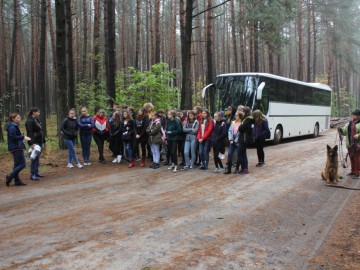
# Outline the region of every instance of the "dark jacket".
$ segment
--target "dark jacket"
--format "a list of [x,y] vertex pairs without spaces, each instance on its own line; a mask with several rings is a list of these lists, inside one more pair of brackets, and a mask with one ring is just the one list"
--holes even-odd
[[120,121],[114,121],[112,118],[109,122],[110,124],[109,131],[109,135],[112,137],[121,137],[122,135],[122,126]]
[[77,137],[77,135],[79,130],[79,126],[77,120],[78,119],[72,119],[68,117],[66,117],[63,121],[62,123],[61,130],[64,139],[71,139],[69,140],[76,139]]
[[227,134],[227,129],[226,122],[224,121],[216,121],[214,125],[213,131],[211,137],[211,143],[213,147],[217,149],[221,149],[225,147]]
[[244,119],[239,127],[239,137],[238,142],[241,143],[248,143],[251,141],[251,137],[253,120],[251,117],[248,117]]
[[126,124],[123,121],[121,127],[122,140],[126,142],[128,142],[133,141],[134,137],[134,124],[133,120],[128,120]]
[[262,123],[258,124],[254,123],[253,135],[253,139],[256,140],[263,140],[267,139],[268,136],[270,132],[268,124],[268,121],[264,120],[266,121],[262,121]]
[[[169,141],[177,141],[182,130],[181,125],[178,119],[174,118],[173,120],[169,121],[168,120],[166,131],[166,139]],[[169,135],[168,131],[172,131],[171,132]]]
[[146,131],[149,136],[149,144],[163,144],[162,135],[163,137],[162,131],[162,127],[159,119],[158,119],[153,122],[153,121],[150,122],[146,130]]
[[[147,142],[148,138],[148,134],[146,132],[147,127],[149,123],[149,118],[150,117],[146,116],[142,118],[136,118],[134,121],[134,140],[139,140],[142,142]],[[138,135],[141,137],[138,139],[136,139],[136,135]]]
[[[78,124],[80,129],[80,136],[84,136],[92,134],[92,130],[94,127],[94,122],[93,118],[89,115],[85,116],[81,116],[78,120]],[[90,123],[90,127],[89,125]]]
[[24,142],[23,143],[24,137],[21,132],[19,126],[13,122],[11,122],[7,125],[7,129],[8,147],[8,151],[13,152],[17,151],[21,151],[25,149],[26,148]]
[[45,139],[42,127],[38,119],[35,118],[31,116],[26,120],[25,125],[27,133],[27,136],[31,138],[31,140],[27,142],[29,146],[36,144],[42,146],[42,145],[45,141]]

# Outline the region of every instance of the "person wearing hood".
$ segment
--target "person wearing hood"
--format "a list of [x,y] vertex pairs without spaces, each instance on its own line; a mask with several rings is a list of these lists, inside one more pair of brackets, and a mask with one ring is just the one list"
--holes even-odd
[[[45,138],[42,126],[39,118],[40,114],[40,109],[36,107],[32,107],[28,113],[28,117],[25,123],[26,130],[27,132],[27,136],[31,138],[31,139],[32,140],[28,141],[28,145],[34,150],[34,146],[38,145],[42,151],[42,149],[45,142]],[[30,180],[36,181],[40,179],[39,178],[45,176],[40,173],[39,174],[40,159],[41,151],[38,151],[36,156],[35,159],[31,159],[30,172]]]
[[153,159],[153,164],[149,167],[153,169],[158,169],[160,166],[160,145],[164,143],[165,138],[165,134],[162,128],[160,119],[159,114],[156,112],[152,115],[151,120],[152,120],[149,124],[146,130],[147,133],[149,137],[149,143],[151,148]]
[[220,112],[216,112],[214,115],[215,124],[214,125],[213,131],[211,135],[211,144],[213,148],[214,158],[215,168],[214,173],[223,173],[224,171],[223,165],[219,155],[220,152],[225,152],[225,146],[226,142],[227,130],[226,122],[223,120]]
[[74,167],[72,163],[73,160],[79,169],[83,167],[79,161],[78,160],[75,149],[75,145],[77,140],[77,136],[79,131],[79,126],[76,118],[76,114],[75,109],[70,109],[68,115],[63,121],[61,127],[61,133],[63,134],[64,142],[68,149],[68,163],[67,167],[69,168],[73,168]]
[[149,118],[146,113],[144,108],[140,108],[135,118],[134,123],[134,137],[132,155],[131,160],[129,164],[129,168],[134,167],[135,163],[135,159],[136,155],[140,156],[139,151],[139,145],[141,145],[141,161],[140,166],[143,167],[145,166],[146,152],[146,145],[148,140],[148,136],[146,132],[146,129],[149,123]]
[[339,127],[338,130],[342,135],[346,136],[346,144],[348,151],[351,163],[351,171],[348,175],[355,179],[360,179],[360,110],[356,109],[358,110],[353,111],[351,116],[352,120],[347,123],[343,128]]
[[13,155],[14,162],[13,171],[6,175],[6,186],[9,186],[13,178],[15,182],[15,186],[20,186],[27,185],[20,179],[19,174],[26,166],[26,161],[24,153],[25,148],[24,140],[30,142],[31,138],[22,134],[20,130],[19,125],[21,120],[21,116],[17,113],[11,113],[9,116],[9,123],[7,127],[8,151]]
[[92,133],[91,131],[94,127],[94,121],[92,117],[88,113],[88,111],[86,107],[82,107],[81,110],[81,114],[78,120],[78,123],[80,131],[80,139],[82,151],[82,155],[85,167],[91,165],[90,160],[90,151],[92,139]]
[[109,128],[109,124],[108,119],[105,115],[105,110],[102,109],[101,108],[93,118],[94,122],[94,128],[92,129],[93,135],[94,140],[97,145],[98,150],[99,154],[99,162],[103,164],[105,164],[104,151],[104,145],[105,141],[108,137]]

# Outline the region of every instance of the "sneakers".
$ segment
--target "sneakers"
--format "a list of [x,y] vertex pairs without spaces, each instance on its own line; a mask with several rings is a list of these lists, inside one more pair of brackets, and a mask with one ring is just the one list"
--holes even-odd
[[173,173],[177,173],[177,165],[175,165],[173,171]]
[[168,170],[170,170],[174,169],[175,165],[173,163],[169,168],[168,166]]
[[67,168],[73,168],[74,166],[70,163],[68,163],[67,166]]
[[218,171],[220,173],[224,173],[224,168],[219,168]]
[[353,176],[354,174],[355,173],[351,172],[346,175],[348,176]]
[[119,155],[115,158],[117,159],[117,163],[120,163],[122,159],[122,157],[123,156]]
[[183,171],[187,171],[189,168],[186,166],[185,166],[180,170]]
[[114,163],[118,163],[118,159],[116,158],[111,162]]
[[80,169],[84,167],[79,163],[75,165]]
[[35,181],[41,180],[35,175],[31,175],[33,176],[30,176],[30,180]]
[[260,163],[256,164],[256,167],[261,167],[265,166],[265,163],[263,162],[258,162]]
[[14,186],[23,186],[27,185],[27,184],[21,181],[21,180],[16,182],[15,182]]
[[217,168],[216,167],[213,171],[213,173],[219,173],[219,169]]
[[244,175],[249,174],[249,171],[246,169],[242,170],[240,170],[239,173],[240,175]]
[[153,169],[157,169],[161,166],[157,163],[154,163],[152,167]]
[[360,175],[358,174],[354,174],[353,176],[352,174],[352,179],[360,179]]

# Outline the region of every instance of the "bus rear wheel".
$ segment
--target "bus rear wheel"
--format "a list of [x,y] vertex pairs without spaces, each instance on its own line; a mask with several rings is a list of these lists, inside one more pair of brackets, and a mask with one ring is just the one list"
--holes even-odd
[[314,127],[314,131],[312,137],[315,138],[319,136],[319,126],[317,122]]
[[280,143],[282,139],[282,132],[283,134],[281,126],[277,126],[275,130],[273,142],[274,145],[275,143],[275,145]]

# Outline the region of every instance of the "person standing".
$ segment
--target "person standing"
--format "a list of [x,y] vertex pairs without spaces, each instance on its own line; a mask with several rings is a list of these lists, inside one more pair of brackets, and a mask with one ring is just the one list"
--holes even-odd
[[106,139],[108,138],[109,124],[107,117],[105,115],[105,110],[102,109],[101,108],[93,118],[94,122],[94,127],[92,131],[94,140],[97,145],[99,156],[99,162],[103,164],[105,164],[104,151],[104,144]]
[[141,145],[141,161],[140,166],[143,167],[145,166],[146,152],[146,145],[148,140],[148,136],[146,132],[146,129],[149,123],[149,117],[147,116],[144,108],[140,108],[135,118],[134,123],[134,140],[133,145],[131,163],[130,161],[129,167],[134,167],[136,155],[140,156],[139,151],[139,145]]
[[267,119],[265,117],[260,110],[255,110],[253,113],[254,126],[253,133],[253,137],[255,145],[257,150],[258,162],[255,167],[261,167],[265,166],[265,157],[264,148],[265,142],[267,138],[270,138],[270,132]]
[[210,138],[213,131],[214,123],[213,119],[212,119],[208,110],[203,110],[201,123],[198,130],[197,136],[197,140],[199,143],[199,157],[201,161],[201,166],[198,168],[201,170],[207,170],[208,168],[209,161],[210,143]]
[[73,168],[74,167],[72,163],[73,160],[79,169],[83,167],[79,161],[78,160],[75,149],[75,146],[79,130],[79,126],[76,118],[76,114],[75,109],[70,109],[68,115],[63,121],[61,127],[61,131],[63,135],[64,141],[64,142],[68,149],[68,163],[67,167],[69,168]]
[[91,165],[90,160],[90,151],[92,139],[92,133],[91,131],[94,127],[94,121],[92,117],[88,113],[88,111],[86,107],[82,107],[81,112],[81,114],[78,120],[78,123],[80,131],[80,139],[82,150],[82,155],[85,167]]
[[346,144],[348,151],[351,163],[351,171],[348,175],[355,179],[360,179],[360,110],[356,109],[358,110],[353,111],[351,116],[352,120],[346,124],[343,128],[338,128],[339,132],[346,137]]
[[[237,157],[238,150],[239,144],[238,142],[239,132],[239,127],[241,123],[241,119],[238,111],[235,114],[235,119],[231,124],[228,133],[229,147],[228,154],[227,171],[223,174],[231,174],[231,171],[233,163],[233,158],[235,152]],[[238,157],[237,158],[237,164],[240,164]]]
[[15,182],[14,186],[20,186],[27,185],[20,179],[19,174],[26,166],[26,161],[24,151],[26,147],[23,141],[30,141],[31,138],[22,134],[20,130],[19,125],[21,120],[21,116],[17,113],[11,113],[9,116],[9,123],[7,127],[8,151],[13,155],[14,164],[12,172],[6,175],[6,186],[9,186],[13,178]]
[[223,165],[221,160],[219,156],[220,152],[225,152],[225,145],[226,141],[227,129],[226,123],[219,112],[216,112],[214,115],[215,124],[214,125],[213,131],[211,137],[211,144],[213,148],[214,158],[215,168],[214,173],[223,173],[224,171]]
[[152,120],[149,124],[146,130],[147,133],[149,137],[149,143],[151,148],[153,159],[153,164],[149,167],[153,169],[158,169],[160,166],[160,145],[163,144],[163,138],[164,136],[160,120],[160,118],[157,112],[155,112],[152,116]]
[[39,178],[45,176],[39,173],[40,159],[41,154],[45,142],[45,138],[39,117],[40,115],[40,111],[38,107],[34,107],[29,110],[27,121],[26,119],[25,125],[27,133],[27,136],[32,139],[27,143],[35,152],[35,147],[37,144],[40,148],[42,150],[38,152],[35,158],[31,160],[30,173],[30,180],[36,181],[40,179]]
[[249,107],[245,107],[238,112],[241,116],[242,121],[240,126],[239,127],[239,144],[238,155],[239,163],[236,164],[236,169],[239,170],[239,166],[241,166],[241,171],[240,169],[239,174],[249,174],[248,166],[247,149],[247,145],[250,141],[251,137],[251,131],[253,123],[253,120],[251,116],[251,110]]
[[111,162],[116,163],[120,163],[122,158],[123,152],[123,143],[121,138],[122,134],[121,120],[119,111],[116,111],[113,115],[109,122],[110,127],[109,128],[110,143],[112,151],[115,157],[115,159]]
[[175,174],[177,171],[177,151],[179,135],[181,131],[181,126],[180,122],[176,117],[176,113],[174,110],[170,110],[167,115],[169,120],[167,124],[166,133],[166,138],[169,154],[171,161],[171,165],[168,169],[173,171]]
[[133,119],[130,113],[126,110],[124,110],[122,114],[121,131],[121,138],[124,144],[125,148],[125,156],[129,163],[131,162],[130,160],[132,156],[132,146],[134,138],[134,126]]
[[[190,169],[194,169],[193,168],[195,162],[196,154],[195,155],[196,147],[196,135],[198,131],[199,125],[199,123],[196,118],[196,113],[193,111],[189,111],[187,119],[183,126],[183,131],[186,135],[185,138],[184,153],[185,159],[185,163],[184,170]],[[191,155],[191,160],[190,157],[190,153]]]

